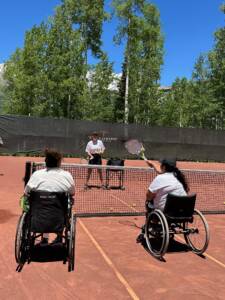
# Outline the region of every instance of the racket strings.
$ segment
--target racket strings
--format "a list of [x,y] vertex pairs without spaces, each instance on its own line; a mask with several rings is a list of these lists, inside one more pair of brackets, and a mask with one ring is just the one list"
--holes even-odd
[[147,157],[146,159],[144,152],[145,154],[145,149],[142,143],[135,139],[131,139],[133,140],[130,140],[125,143],[125,147],[130,154],[134,154],[140,156],[143,160],[147,160]]
[[129,153],[139,155],[144,148],[142,143],[137,140],[130,140],[125,143],[125,147]]

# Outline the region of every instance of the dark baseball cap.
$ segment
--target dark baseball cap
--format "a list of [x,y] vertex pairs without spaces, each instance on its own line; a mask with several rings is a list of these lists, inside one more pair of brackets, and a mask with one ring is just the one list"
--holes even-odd
[[176,167],[176,159],[172,158],[165,158],[161,160],[160,159],[160,163],[163,165],[167,165],[172,167]]

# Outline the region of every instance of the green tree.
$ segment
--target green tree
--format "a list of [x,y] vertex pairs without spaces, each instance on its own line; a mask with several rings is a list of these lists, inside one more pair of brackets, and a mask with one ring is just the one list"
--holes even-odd
[[92,102],[89,91],[88,86],[88,82],[87,78],[89,73],[88,56],[89,53],[96,58],[100,59],[103,54],[101,49],[102,43],[102,38],[101,40],[103,22],[108,16],[104,10],[104,1],[100,0],[83,0],[79,1],[73,0],[63,0],[63,5],[72,22],[72,26],[79,36],[79,52],[83,61],[80,65],[82,68],[82,74],[80,74],[80,79],[75,82],[79,82],[79,86],[76,90],[80,97],[81,118],[86,118],[89,114],[89,103]]
[[158,123],[158,125],[177,127],[188,127],[190,120],[190,112],[192,96],[191,87],[190,89],[191,83],[185,78],[177,78],[172,85],[172,89],[170,93],[165,97],[161,98],[160,105],[160,117]]
[[[213,93],[216,100],[219,104],[220,106],[220,110],[219,115],[218,113],[216,117],[217,121],[217,127],[220,128],[225,128],[225,27],[221,28],[215,32],[215,44],[213,50],[209,52],[208,58],[209,60],[210,72],[210,76],[211,88],[213,89]],[[225,5],[221,5],[221,10],[225,15]]]
[[214,97],[213,92],[212,85],[210,79],[210,71],[207,57],[201,54],[195,64],[194,70],[192,74],[192,79],[190,88],[192,89],[192,101],[189,114],[191,115],[191,121],[190,125],[194,127],[205,128],[214,128],[214,116],[218,115],[219,108],[219,104]]
[[6,63],[5,65],[4,78],[6,82],[6,86],[4,106],[4,112],[14,114],[29,114],[30,106],[27,102],[24,91],[25,90],[24,85],[25,77],[23,69],[23,52],[21,49],[17,49],[11,57]]
[[[161,116],[159,119],[159,123],[165,126],[194,127],[217,129],[225,129],[225,46],[225,26],[215,32],[215,44],[212,50],[206,55],[200,55],[195,64],[191,80],[187,80],[186,78],[176,79],[172,86],[172,91],[160,100],[161,104],[160,108]],[[223,14],[225,11],[225,4],[222,7]],[[174,116],[171,119],[170,116]]]
[[114,0],[113,5],[120,22],[115,39],[118,44],[125,40],[125,49],[124,60],[126,68],[124,75],[126,73],[124,103],[124,119],[125,123],[130,122],[149,124],[154,125],[157,119],[158,95],[157,90],[160,77],[160,67],[162,63],[163,45],[163,39],[160,31],[159,14],[155,6],[147,1],[141,0],[136,1],[132,0],[127,1],[123,0]]
[[113,112],[113,120],[116,122],[124,122],[124,111],[125,101],[126,81],[126,61],[125,61],[122,66],[122,72],[121,77],[118,84],[118,92],[116,96],[115,97]]
[[[50,115],[59,117],[76,118],[82,118],[82,98],[86,83],[84,77],[84,60],[82,56],[82,50],[81,37],[78,30],[74,29],[72,19],[65,6],[63,5],[57,8],[54,18],[52,18],[50,28],[48,34],[48,44],[46,52],[46,72],[48,80],[46,82],[46,90],[49,91],[48,98],[48,106],[50,110]],[[45,98],[45,103],[47,102]]]
[[3,111],[3,107],[4,95],[4,87],[2,82],[0,82],[0,113],[1,115]]
[[19,114],[45,116],[76,118],[81,118],[85,117],[89,94],[86,77],[88,69],[86,57],[89,49],[97,58],[102,55],[101,48],[101,40],[102,22],[105,16],[103,9],[103,1],[81,1],[79,4],[77,1],[65,0],[56,10],[55,15],[46,22],[39,26],[35,26],[29,31],[26,34],[23,48],[16,51],[6,65],[5,79],[7,80],[7,95],[6,112]]
[[93,56],[100,57],[102,53],[101,47],[102,45],[101,34],[102,36],[102,27],[103,21],[107,19],[108,15],[104,10],[104,0],[82,0],[78,1],[74,0],[63,0],[63,4],[70,15],[74,26],[80,33],[82,44],[82,49],[86,64],[87,65],[88,50],[90,50]]
[[114,94],[110,87],[114,79],[112,68],[112,63],[109,63],[107,56],[103,54],[101,61],[90,71],[89,76],[89,84],[90,100],[88,104],[88,109],[86,119],[93,120],[112,121],[114,101]]

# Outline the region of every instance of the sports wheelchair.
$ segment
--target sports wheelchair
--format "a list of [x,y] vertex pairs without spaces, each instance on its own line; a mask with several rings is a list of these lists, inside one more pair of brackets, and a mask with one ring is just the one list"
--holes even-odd
[[[47,192],[41,191],[31,192],[28,198],[29,206],[28,212],[23,212],[18,222],[15,241],[15,258],[18,265],[16,271],[20,272],[27,261],[28,265],[32,261],[43,261],[37,259],[37,256],[44,253],[49,253],[50,258],[53,253],[54,258],[46,261],[62,261],[65,265],[68,261],[68,271],[74,271],[75,233],[75,223],[76,219],[74,214],[72,213],[73,199],[72,197],[65,193]],[[52,244],[42,245],[36,241],[43,235],[43,233],[58,233],[62,234],[62,243],[60,243],[59,247],[53,249],[54,245]],[[58,255],[54,254],[58,251]]]
[[195,208],[196,194],[185,196],[179,196],[168,194],[164,210],[163,212],[158,209],[148,210],[146,217],[146,221],[144,227],[145,234],[144,235],[149,252],[157,259],[162,259],[167,251],[170,239],[173,239],[175,234],[182,234],[186,243],[193,252],[199,255],[203,254],[207,249],[209,241],[209,226],[203,214]]

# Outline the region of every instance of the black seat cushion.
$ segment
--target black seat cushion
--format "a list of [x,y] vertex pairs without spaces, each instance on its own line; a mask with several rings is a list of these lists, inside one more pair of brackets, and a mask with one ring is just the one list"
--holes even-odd
[[55,233],[60,232],[64,229],[65,219],[67,212],[67,208],[68,198],[65,193],[58,193],[41,191],[39,192],[31,192],[29,199],[30,203],[31,225],[31,232],[46,233],[53,232]]

